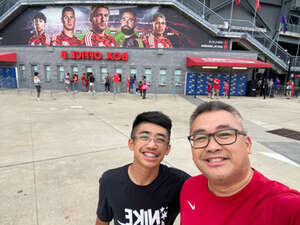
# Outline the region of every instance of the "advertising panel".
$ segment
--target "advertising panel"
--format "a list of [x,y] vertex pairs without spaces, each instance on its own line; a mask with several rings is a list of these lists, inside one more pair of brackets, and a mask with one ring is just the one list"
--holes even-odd
[[16,18],[0,32],[2,38],[1,45],[5,45],[56,46],[83,46],[106,47],[141,48],[194,48],[217,49],[228,49],[228,41],[223,38],[217,38],[212,36],[171,7],[163,6],[115,6],[97,5],[87,6],[63,6],[31,7],[26,9],[23,13]]

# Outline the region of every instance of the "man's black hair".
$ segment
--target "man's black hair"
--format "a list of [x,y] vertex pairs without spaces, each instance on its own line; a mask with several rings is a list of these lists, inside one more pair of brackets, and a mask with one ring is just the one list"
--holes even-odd
[[74,15],[75,17],[75,12],[73,8],[69,6],[65,6],[62,11],[62,18],[63,16],[66,11],[71,11]]
[[37,13],[33,16],[33,20],[38,19],[36,18],[43,19],[46,24],[46,17],[43,13],[39,12]]
[[146,123],[152,123],[160,126],[166,129],[168,133],[168,138],[170,139],[172,124],[172,122],[170,118],[166,115],[161,112],[157,111],[150,111],[148,112],[144,112],[138,115],[137,116],[134,121],[132,126],[131,137],[132,138],[133,138],[137,127],[142,123],[148,122]]
[[38,72],[34,72],[34,76],[37,76],[39,73]]

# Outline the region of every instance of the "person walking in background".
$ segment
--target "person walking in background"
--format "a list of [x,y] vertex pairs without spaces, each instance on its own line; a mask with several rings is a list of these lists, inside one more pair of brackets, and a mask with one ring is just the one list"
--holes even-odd
[[110,76],[108,72],[104,79],[105,81],[105,92],[110,92]]
[[116,95],[118,91],[119,76],[120,75],[116,72],[113,76],[113,91],[114,95]]
[[149,86],[146,80],[146,76],[143,76],[142,87],[142,93],[143,91],[142,99],[145,99],[146,97],[146,93],[149,87]]
[[268,95],[269,97],[273,97],[274,96],[273,93],[273,85],[274,83],[272,78],[271,77],[268,81],[268,91],[269,91]]
[[180,195],[180,201],[181,225],[222,225],[226,224],[235,225],[243,224],[252,225],[300,225],[300,193],[276,181],[269,179],[252,167],[249,159],[252,149],[252,143],[251,139],[246,132],[241,114],[232,106],[220,101],[210,101],[199,105],[190,117],[190,130],[188,139],[191,146],[193,162],[202,174],[191,178],[186,181],[183,186]]
[[126,84],[126,89],[127,93],[130,93],[130,80],[131,76],[130,75],[127,77]]
[[214,98],[214,96],[219,97],[219,91],[220,81],[216,76],[213,80],[213,87],[212,98]]
[[91,92],[95,93],[95,89],[94,85],[95,81],[95,77],[94,77],[93,73],[90,73],[89,78],[89,92]]
[[143,86],[142,81],[139,81],[138,87],[138,91],[139,91],[141,98],[142,96],[142,84]]
[[274,89],[275,87],[274,91],[274,95],[276,95],[277,97],[278,93],[280,84],[280,81],[278,77],[276,77],[275,81],[275,85]]
[[77,92],[78,92],[78,75],[76,74],[74,74],[73,77],[72,81],[73,80],[74,91]]
[[287,83],[287,88],[286,86],[287,91],[286,94],[288,99],[290,99],[292,97],[292,93],[293,81],[290,79]]
[[229,84],[227,80],[225,80],[224,85],[224,97],[228,96],[228,94],[227,91],[228,93]]
[[70,91],[70,87],[71,81],[70,73],[67,73],[66,77],[64,78],[65,88],[66,92],[69,92]]
[[34,75],[34,80],[33,80],[37,93],[37,99],[35,100],[40,101],[41,84],[41,81],[39,77],[39,73],[37,72],[35,72]]
[[81,84],[82,90],[85,90],[86,92],[87,88],[87,82],[86,77],[84,72],[81,77]]

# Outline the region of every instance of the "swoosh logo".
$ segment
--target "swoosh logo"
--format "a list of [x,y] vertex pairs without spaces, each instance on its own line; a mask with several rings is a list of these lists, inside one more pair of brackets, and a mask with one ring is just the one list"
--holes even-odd
[[192,204],[187,200],[187,202],[193,211],[194,209],[195,211],[195,203],[194,205]]
[[121,225],[126,225],[126,223],[121,223],[118,219],[117,222]]

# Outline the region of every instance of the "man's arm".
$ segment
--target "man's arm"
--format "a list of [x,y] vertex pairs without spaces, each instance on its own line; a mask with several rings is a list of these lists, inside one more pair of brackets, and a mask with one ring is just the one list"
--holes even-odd
[[109,222],[107,222],[101,221],[97,216],[96,220],[96,224],[94,225],[109,225]]

